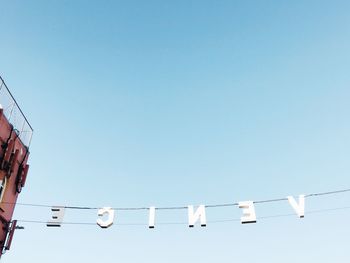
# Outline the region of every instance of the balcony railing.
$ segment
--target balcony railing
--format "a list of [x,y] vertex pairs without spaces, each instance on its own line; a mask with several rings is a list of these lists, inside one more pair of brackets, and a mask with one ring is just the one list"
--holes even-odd
[[8,121],[12,124],[15,131],[22,142],[25,146],[29,147],[31,142],[33,133],[33,129],[24,114],[11,93],[8,88],[4,81],[0,75],[0,107],[3,109],[3,113],[6,117]]

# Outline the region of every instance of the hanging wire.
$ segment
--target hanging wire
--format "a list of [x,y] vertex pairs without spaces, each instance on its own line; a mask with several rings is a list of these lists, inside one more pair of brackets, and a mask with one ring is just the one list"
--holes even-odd
[[[305,198],[322,196],[327,195],[332,195],[339,194],[347,192],[350,192],[350,188],[346,188],[348,189],[344,189],[333,191],[322,192],[307,194],[306,193]],[[56,205],[39,204],[29,203],[20,203],[6,202],[2,202],[5,204],[15,204],[20,206],[39,207],[50,208]],[[145,210],[149,210],[149,207],[113,207],[114,210],[119,211],[126,211]],[[59,206],[66,209],[87,210],[97,210],[101,208],[101,207],[78,206]],[[233,202],[235,203],[215,204],[205,205],[206,208],[216,208],[223,207],[238,206],[238,202]],[[253,201],[254,204],[277,202],[289,200],[285,197],[283,198],[269,199]],[[179,210],[189,208],[186,206],[171,206],[167,207],[156,207],[156,210]]]

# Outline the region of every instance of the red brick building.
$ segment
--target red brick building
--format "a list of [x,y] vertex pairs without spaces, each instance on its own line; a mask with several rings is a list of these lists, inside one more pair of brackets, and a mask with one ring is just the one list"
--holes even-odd
[[0,257],[5,251],[10,249],[11,244],[14,231],[15,231],[17,222],[12,220],[12,218],[18,196],[25,184],[29,166],[27,163],[29,155],[29,147],[33,131],[29,123],[15,100],[0,76]]

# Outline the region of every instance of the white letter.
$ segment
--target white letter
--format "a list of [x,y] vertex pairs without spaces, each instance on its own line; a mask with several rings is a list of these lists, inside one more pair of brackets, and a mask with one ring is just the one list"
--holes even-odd
[[149,210],[149,228],[154,228],[155,222],[155,207],[150,207]]
[[305,195],[299,195],[299,205],[292,196],[289,196],[287,197],[290,204],[293,208],[297,214],[300,218],[304,218],[305,210]]
[[53,206],[51,209],[52,213],[53,212],[52,216],[52,220],[48,221],[47,223],[47,227],[60,227],[64,217],[65,212],[65,208],[62,206]]
[[241,222],[242,224],[251,223],[256,223],[256,216],[254,207],[254,203],[251,201],[246,201],[242,202],[239,202],[239,208],[243,208],[243,217],[241,217]]
[[194,214],[194,209],[192,205],[189,205],[188,208],[188,213],[189,227],[194,227],[194,225],[199,218],[200,220],[202,228],[206,226],[206,220],[205,207],[204,205],[200,205]]
[[108,219],[106,221],[102,221],[99,217],[97,220],[97,224],[102,228],[106,228],[110,227],[113,223],[114,219],[114,210],[112,208],[108,207],[105,207],[98,210],[98,216],[102,216],[106,214],[108,214]]

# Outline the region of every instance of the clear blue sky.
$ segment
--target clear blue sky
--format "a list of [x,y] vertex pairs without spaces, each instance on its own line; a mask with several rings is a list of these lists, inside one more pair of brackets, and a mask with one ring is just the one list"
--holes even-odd
[[[220,203],[280,197],[292,194],[326,191],[349,187],[350,157],[350,73],[350,5],[348,1],[16,1],[2,1],[0,20],[0,72],[35,129],[30,158],[31,167],[26,187],[19,198],[19,202],[71,205],[112,206],[158,206]],[[190,229],[185,225],[162,225],[151,231],[142,226],[115,226],[104,231],[95,226],[65,226],[60,229],[48,229],[43,225],[23,223],[25,230],[16,231],[12,249],[3,259],[4,263],[25,262],[133,262],[247,262],[291,263],[298,262],[348,262],[350,258],[348,250],[350,230],[346,223],[350,218],[349,209],[332,212],[306,215],[304,221],[294,217],[272,218],[258,221],[256,225],[242,225],[238,222],[208,224],[207,228]],[[307,200],[305,211],[350,205],[349,194]],[[14,217],[18,219],[49,220],[50,209],[18,207]],[[274,215],[293,212],[287,203],[258,205],[257,216]],[[206,211],[208,220],[239,218],[242,213],[237,207]],[[115,223],[147,223],[147,214],[143,212],[117,213]],[[157,214],[157,222],[187,222],[186,210]],[[67,211],[65,220],[91,222],[96,221],[95,211],[85,212]]]

